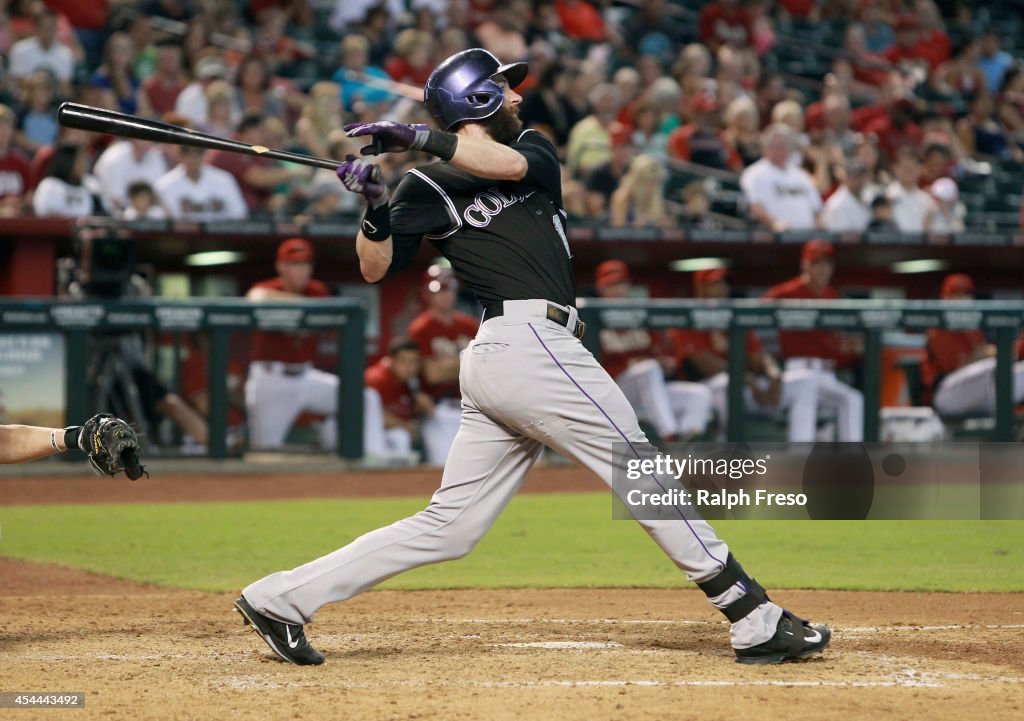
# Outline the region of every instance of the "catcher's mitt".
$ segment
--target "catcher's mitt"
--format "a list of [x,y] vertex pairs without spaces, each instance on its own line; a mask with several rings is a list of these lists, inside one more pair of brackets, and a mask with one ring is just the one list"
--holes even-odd
[[123,469],[128,478],[134,481],[146,473],[139,461],[140,446],[134,429],[125,421],[110,414],[102,413],[91,417],[82,427],[79,438],[79,446],[86,453],[93,468],[98,474],[113,476]]

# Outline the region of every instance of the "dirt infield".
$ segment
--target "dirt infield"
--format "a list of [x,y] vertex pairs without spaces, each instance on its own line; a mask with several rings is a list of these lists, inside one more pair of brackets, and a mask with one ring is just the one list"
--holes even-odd
[[1024,716],[1024,613],[1020,595],[785,592],[777,600],[834,624],[834,645],[822,658],[776,667],[743,667],[731,661],[726,626],[695,590],[562,590],[373,592],[322,611],[308,634],[329,659],[323,667],[299,668],[280,663],[231,610],[231,596],[169,591],[53,567],[0,559],[0,690],[86,692],[86,709],[0,711],[1,718],[176,719],[581,719],[798,719],[1010,719]]
[[[0,719],[256,719],[445,719],[545,720],[664,719],[730,720],[749,717],[768,719],[1011,719],[1024,717],[1024,596],[1012,594],[849,593],[794,591],[772,594],[776,601],[833,625],[833,647],[821,658],[775,667],[746,667],[733,662],[726,625],[698,591],[570,589],[541,590],[379,591],[322,610],[308,630],[311,639],[329,658],[323,667],[299,668],[280,663],[230,608],[233,597],[149,587],[74,570],[0,559],[0,691],[86,692],[85,710],[0,710]],[[78,478],[0,479],[0,504],[193,501],[352,496],[427,495],[437,485],[437,471],[391,473],[198,477],[161,474],[160,483]],[[588,475],[573,469],[548,468],[527,481],[526,492],[592,490],[602,487]]]

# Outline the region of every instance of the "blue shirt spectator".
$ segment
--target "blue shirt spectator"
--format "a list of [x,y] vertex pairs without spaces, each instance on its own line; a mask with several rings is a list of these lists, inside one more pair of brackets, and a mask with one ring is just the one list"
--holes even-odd
[[1007,52],[1001,49],[1001,42],[999,36],[990,30],[981,37],[981,53],[978,62],[984,76],[989,93],[995,94],[1000,88],[1004,75],[1014,63],[1013,57]]

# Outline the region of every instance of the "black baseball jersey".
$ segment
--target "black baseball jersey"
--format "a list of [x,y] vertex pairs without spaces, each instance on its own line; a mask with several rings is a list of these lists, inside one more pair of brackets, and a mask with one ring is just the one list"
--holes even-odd
[[389,276],[407,266],[416,256],[422,239],[430,240],[451,263],[455,274],[485,307],[504,300],[545,299],[564,305],[574,305],[575,295],[570,251],[565,230],[565,213],[562,207],[560,167],[553,146],[540,132],[525,129],[511,146],[528,160],[528,172],[521,181],[497,181],[476,177],[442,161],[408,171],[397,188],[391,205],[390,218],[394,251]]

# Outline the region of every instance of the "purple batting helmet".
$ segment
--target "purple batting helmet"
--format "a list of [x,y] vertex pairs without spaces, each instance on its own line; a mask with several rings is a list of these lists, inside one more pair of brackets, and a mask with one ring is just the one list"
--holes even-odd
[[494,114],[502,105],[504,94],[501,88],[492,78],[496,75],[503,75],[510,87],[515,88],[524,80],[528,72],[527,62],[520,62],[502,65],[494,55],[484,49],[472,48],[453,55],[441,63],[431,74],[424,89],[424,102],[427,109],[445,131],[462,120],[482,120]]

